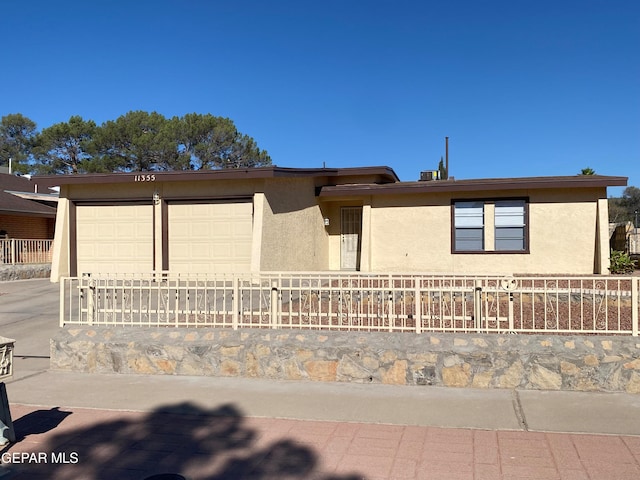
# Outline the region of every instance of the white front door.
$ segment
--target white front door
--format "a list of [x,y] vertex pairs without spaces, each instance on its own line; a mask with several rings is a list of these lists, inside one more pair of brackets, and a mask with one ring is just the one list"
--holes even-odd
[[362,207],[343,207],[341,210],[341,270],[359,270],[360,266],[360,253],[362,222]]

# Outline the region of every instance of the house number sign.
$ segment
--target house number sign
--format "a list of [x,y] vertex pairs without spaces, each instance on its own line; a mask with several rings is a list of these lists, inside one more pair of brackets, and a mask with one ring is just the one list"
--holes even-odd
[[143,174],[139,175],[134,175],[134,181],[137,182],[152,182],[156,181],[156,177],[155,174]]

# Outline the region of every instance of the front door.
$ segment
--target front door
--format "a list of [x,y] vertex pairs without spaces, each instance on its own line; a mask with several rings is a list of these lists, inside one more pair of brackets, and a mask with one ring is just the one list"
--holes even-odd
[[360,253],[362,225],[362,207],[343,207],[341,210],[341,270],[359,270],[360,266]]

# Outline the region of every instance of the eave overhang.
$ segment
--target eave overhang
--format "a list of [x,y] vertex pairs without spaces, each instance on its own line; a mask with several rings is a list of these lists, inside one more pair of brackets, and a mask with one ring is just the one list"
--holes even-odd
[[617,186],[627,186],[628,177],[592,175],[586,176],[530,177],[514,178],[421,181],[415,182],[399,182],[391,184],[358,184],[327,186],[321,188],[319,195],[322,198],[363,196],[374,195],[401,195],[458,192],[498,191],[517,190],[550,189],[602,188]]
[[128,183],[139,181],[146,181],[152,174],[154,182],[176,182],[214,180],[231,180],[308,177],[324,177],[335,178],[351,176],[376,176],[380,179],[380,183],[392,183],[399,182],[397,175],[389,166],[345,168],[289,168],[273,166],[271,167],[189,171],[154,171],[95,174],[61,175],[39,176],[32,178],[40,185],[50,187],[54,186],[80,184],[105,184]]

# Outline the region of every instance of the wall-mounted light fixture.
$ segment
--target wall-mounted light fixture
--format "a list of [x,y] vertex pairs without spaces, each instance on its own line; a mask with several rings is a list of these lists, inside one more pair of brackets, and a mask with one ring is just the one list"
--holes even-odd
[[324,226],[326,227],[330,225],[330,219],[326,217],[324,219]]
[[153,194],[153,201],[154,205],[158,205],[160,202],[160,195],[156,190]]

